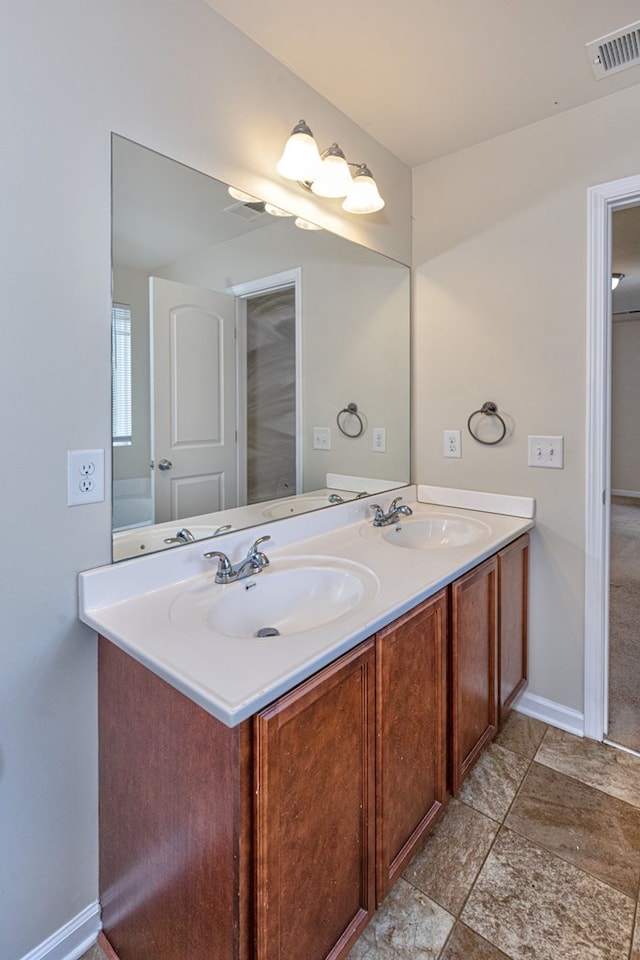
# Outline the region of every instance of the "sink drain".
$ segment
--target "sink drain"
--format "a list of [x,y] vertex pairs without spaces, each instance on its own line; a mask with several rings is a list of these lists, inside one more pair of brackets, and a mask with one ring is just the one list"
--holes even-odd
[[277,636],[280,636],[280,633],[278,629],[274,627],[263,627],[257,631],[256,637],[261,638]]

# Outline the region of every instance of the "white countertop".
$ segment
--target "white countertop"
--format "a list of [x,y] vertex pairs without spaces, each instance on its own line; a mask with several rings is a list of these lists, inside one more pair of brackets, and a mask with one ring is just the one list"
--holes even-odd
[[259,576],[265,582],[282,568],[310,558],[337,558],[369,568],[378,585],[363,608],[301,634],[264,638],[197,637],[177,628],[169,613],[175,601],[187,591],[221,591],[237,587],[214,584],[215,565],[202,557],[211,544],[195,543],[170,551],[80,573],[80,619],[226,724],[234,726],[491,555],[533,526],[534,503],[526,498],[508,498],[507,508],[520,512],[520,517],[486,511],[504,508],[506,502],[487,494],[462,499],[470,504],[482,503],[483,511],[416,502],[416,495],[433,502],[438,488],[407,488],[401,492],[416,514],[461,516],[482,521],[488,530],[481,540],[456,548],[410,549],[392,545],[382,539],[383,531],[372,528],[370,503],[379,500],[386,509],[392,496],[378,496],[216,538],[215,547],[223,550],[236,562],[256,537],[269,533],[272,542],[263,546],[272,562]]

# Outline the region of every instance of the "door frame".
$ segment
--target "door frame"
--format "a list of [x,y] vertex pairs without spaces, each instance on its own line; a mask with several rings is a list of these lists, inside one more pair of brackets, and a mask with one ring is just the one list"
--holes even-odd
[[608,722],[608,666],[609,644],[608,631],[609,601],[611,434],[611,280],[612,212],[640,204],[640,174],[588,188],[587,395],[585,569],[584,736],[600,741],[605,740]]
[[303,390],[302,299],[302,269],[299,267],[268,276],[230,286],[226,291],[237,298],[236,327],[237,408],[238,440],[238,502],[246,503],[247,495],[247,407],[246,403],[247,369],[246,301],[254,297],[290,287],[294,287],[295,331],[295,430],[296,494],[303,493]]

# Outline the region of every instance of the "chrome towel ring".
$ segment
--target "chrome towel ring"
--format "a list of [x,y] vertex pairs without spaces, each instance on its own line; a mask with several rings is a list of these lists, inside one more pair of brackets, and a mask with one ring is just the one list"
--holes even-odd
[[336,421],[339,429],[346,437],[355,438],[361,436],[364,430],[364,423],[362,417],[358,412],[358,408],[356,403],[351,402],[337,414]]
[[[494,445],[500,443],[505,437],[507,428],[504,420],[498,412],[497,404],[491,401],[486,401],[479,410],[473,412],[468,418],[467,425],[470,434],[476,441],[485,445]],[[502,427],[500,435],[495,440],[486,440],[479,437],[474,431],[472,427],[472,419],[479,415],[496,417]]]

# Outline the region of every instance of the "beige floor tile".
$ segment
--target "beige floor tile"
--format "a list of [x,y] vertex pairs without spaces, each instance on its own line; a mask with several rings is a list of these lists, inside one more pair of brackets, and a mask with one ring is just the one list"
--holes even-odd
[[543,765],[534,763],[529,770],[505,822],[506,826],[542,846],[632,898],[636,898],[640,876],[640,809]]
[[640,758],[604,744],[584,738],[577,737],[555,728],[549,727],[535,757],[536,761],[592,786],[635,806],[640,808]]
[[496,822],[463,803],[452,798],[443,817],[403,874],[404,878],[452,914],[457,916],[485,859],[499,828]]
[[80,960],[105,960],[105,956],[103,952],[99,946],[96,944],[78,959]]
[[349,960],[437,960],[454,923],[454,918],[444,910],[401,878],[385,900],[359,940],[349,954]]
[[457,921],[442,954],[440,960],[510,960],[505,954],[462,923]]
[[634,901],[531,842],[503,827],[460,916],[466,924],[514,960],[628,960],[635,908]]
[[629,960],[640,960],[640,917],[637,910],[636,915],[636,919],[632,944],[632,947]]
[[499,745],[492,743],[487,747],[456,795],[457,798],[487,816],[499,822],[504,819],[530,764],[528,760]]
[[502,729],[495,737],[493,742],[526,758],[533,759],[547,729],[547,725],[541,721],[526,716],[515,711],[511,711]]

